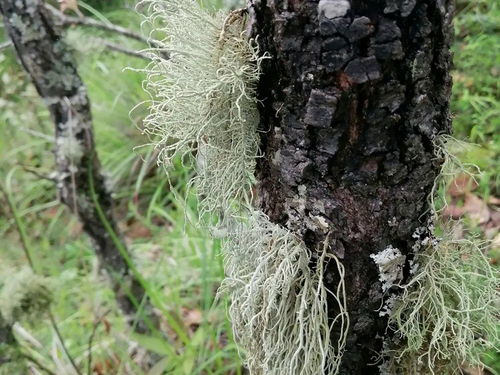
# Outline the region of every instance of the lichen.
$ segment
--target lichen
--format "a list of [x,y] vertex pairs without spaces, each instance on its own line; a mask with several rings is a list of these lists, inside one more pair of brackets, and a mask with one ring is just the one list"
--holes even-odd
[[403,267],[405,263],[406,257],[402,254],[400,250],[390,245],[376,254],[371,254],[370,256],[377,265],[379,269],[379,279],[382,284],[382,291],[385,292],[395,285],[403,278]]
[[[172,166],[174,158],[179,157],[197,172],[188,185],[196,191],[199,201],[200,221],[208,224],[211,234],[222,239],[226,278],[219,293],[228,294],[232,302],[229,311],[236,339],[251,374],[315,375],[327,372],[337,374],[350,321],[346,309],[343,268],[336,257],[327,254],[325,249],[310,249],[294,234],[285,228],[273,223],[253,205],[254,174],[259,142],[256,89],[262,62],[269,55],[259,53],[257,42],[246,37],[244,11],[240,10],[229,13],[209,13],[193,0],[173,0],[168,2],[153,0],[144,2],[150,14],[146,19],[160,40],[154,42],[155,47],[146,52],[152,61],[144,71],[146,75],[145,88],[151,94],[150,113],[144,121],[145,132],[160,151],[159,162],[167,167]],[[326,261],[332,259],[336,262],[340,281],[337,290],[329,292],[323,283],[323,271]],[[328,293],[337,301],[339,314],[330,321],[326,302]],[[330,342],[330,330],[334,325],[340,332],[339,342]]]
[[[224,281],[220,292],[229,294],[231,298],[230,314],[236,339],[245,351],[247,365],[251,374],[336,374],[344,351],[349,323],[346,302],[343,266],[335,256],[327,253],[325,248],[320,254],[314,254],[291,232],[271,222],[262,213],[254,212],[255,216],[246,223],[240,223],[229,236],[224,244],[225,268],[227,277]],[[323,283],[324,269],[326,260],[332,260],[336,262],[340,282],[336,291],[328,291]],[[328,315],[327,296],[330,293],[336,303],[339,314],[330,319]],[[337,343],[330,342],[330,331],[334,327],[341,333]]]
[[[152,61],[145,70],[147,75],[145,88],[151,94],[150,113],[144,120],[144,132],[149,135],[160,152],[159,161],[168,167],[172,166],[173,160],[180,156],[196,169],[197,174],[190,183],[190,187],[195,186],[200,200],[200,216],[217,214],[223,219],[236,213],[242,202],[247,203],[251,200],[251,188],[254,182],[253,174],[259,139],[256,127],[258,120],[256,89],[261,62],[268,56],[260,56],[255,41],[246,39],[244,31],[244,17],[233,14],[232,18],[222,13],[210,14],[193,1],[175,1],[168,2],[148,1],[150,15],[147,19],[151,24],[158,25],[154,32],[165,36],[154,44],[160,46],[147,52]],[[163,53],[168,50],[168,59]]]
[[0,311],[3,318],[9,325],[19,320],[25,319],[38,318],[47,311],[52,301],[52,295],[50,287],[50,283],[48,279],[33,273],[29,268],[26,267],[17,272],[13,273],[12,277],[6,279],[0,292]]
[[[492,267],[485,255],[486,245],[474,237],[463,239],[454,239],[455,224],[443,221],[440,214],[447,203],[446,192],[450,184],[458,174],[467,173],[473,180],[479,171],[476,166],[461,163],[456,154],[457,150],[464,150],[470,146],[447,136],[435,138],[436,157],[444,164],[430,195],[431,214],[427,224],[415,230],[413,236],[414,242],[409,262],[409,280],[401,287],[401,293],[392,295],[390,305],[380,313],[390,311],[388,329],[391,334],[387,335],[381,357],[385,358],[380,367],[382,374],[440,374],[445,375],[459,373],[464,365],[482,366],[481,356],[487,349],[500,350],[495,346],[500,340],[498,328],[500,315],[498,311],[500,282],[499,272]],[[437,230],[434,223],[441,224]]]
[[455,240],[448,238],[443,238],[436,244],[431,243],[415,257],[420,266],[413,277],[403,288],[403,293],[396,301],[394,309],[389,318],[389,326],[401,340],[403,344],[387,350],[385,354],[391,358],[389,362],[394,374],[401,372],[411,374],[417,373],[446,374],[458,373],[463,364],[481,365],[481,354],[488,349],[497,349],[494,343],[500,342],[500,338],[497,329],[499,314],[497,307],[499,300],[498,292],[500,285],[497,271],[493,269],[483,253],[484,249],[473,240]]

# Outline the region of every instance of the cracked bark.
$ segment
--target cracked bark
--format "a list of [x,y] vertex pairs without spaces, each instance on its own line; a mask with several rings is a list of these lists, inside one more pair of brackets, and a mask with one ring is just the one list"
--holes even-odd
[[[120,252],[99,216],[98,205],[102,209],[103,215],[114,232],[118,234],[118,228],[112,214],[113,204],[110,192],[106,189],[94,143],[90,105],[86,89],[78,73],[70,51],[55,28],[51,15],[40,0],[0,0],[0,11],[3,15],[5,26],[15,48],[19,59],[35,86],[41,98],[45,101],[55,125],[55,156],[57,171],[56,185],[60,200],[76,213],[81,221],[85,232],[91,239],[95,252],[99,259],[101,267],[105,269],[110,276],[118,304],[130,323],[137,318],[136,331],[141,332],[149,331],[144,317],[155,322],[149,302],[145,302],[145,309],[139,318],[136,303],[140,304],[145,295],[144,290],[132,273],[124,257]],[[91,185],[93,185],[96,199],[93,198]]]
[[[262,51],[269,51],[274,58],[266,64],[259,88],[263,156],[258,163],[258,194],[261,207],[271,219],[298,234],[312,250],[319,249],[328,237],[329,250],[340,258],[346,269],[346,284],[351,326],[340,374],[378,374],[375,357],[382,347],[387,321],[377,313],[384,299],[377,268],[370,256],[391,245],[408,255],[415,240],[412,236],[416,229],[424,227],[429,215],[427,198],[442,162],[434,157],[433,139],[436,135],[450,132],[449,100],[451,83],[450,71],[451,4],[449,0],[330,0],[312,1],[253,0],[249,5],[251,34],[258,37]],[[336,281],[335,266],[327,267],[326,282],[333,291]],[[408,263],[405,267],[405,278],[408,273]],[[339,332],[331,332],[334,339]]]

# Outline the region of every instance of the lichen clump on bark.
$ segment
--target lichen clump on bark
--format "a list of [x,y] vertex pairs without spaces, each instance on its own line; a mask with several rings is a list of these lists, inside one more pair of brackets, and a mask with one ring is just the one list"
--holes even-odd
[[[273,223],[252,204],[255,166],[259,144],[256,90],[262,61],[270,56],[259,53],[257,42],[247,38],[245,31],[246,24],[243,10],[227,13],[210,13],[193,0],[173,0],[168,2],[153,0],[147,2],[149,15],[145,20],[152,26],[156,47],[149,50],[151,62],[146,69],[145,89],[151,94],[150,113],[144,121],[145,131],[160,150],[159,161],[168,167],[178,155],[195,169],[196,175],[189,184],[196,192],[199,199],[200,218],[206,218],[212,232],[222,238],[226,277],[221,290],[231,298],[230,314],[235,335],[251,374],[316,375],[327,371],[335,375],[344,347],[349,321],[346,310],[343,282],[333,294],[338,302],[339,315],[329,321],[326,297],[328,292],[323,283],[323,270],[327,255],[320,248],[314,255],[294,233]],[[341,332],[339,340],[334,346],[330,341],[330,328],[337,324]],[[342,280],[343,266],[335,259]]]
[[[411,278],[407,283],[401,286],[403,294],[391,296],[391,306],[388,327],[394,334],[393,339],[385,342],[384,356],[388,360],[381,365],[382,374],[459,374],[463,366],[483,366],[482,357],[487,350],[500,350],[497,346],[500,341],[498,306],[500,302],[500,283],[499,272],[493,268],[485,255],[487,247],[476,238],[464,239],[453,239],[454,223],[443,223],[440,228],[441,236],[436,235],[433,224],[428,230],[430,236],[416,241],[410,270]],[[439,137],[435,143],[437,157],[443,160],[443,166],[432,193],[430,205],[434,215],[433,222],[442,222],[439,211],[446,206],[446,191],[450,184],[459,173],[465,173],[473,178],[477,170],[477,166],[461,164],[455,153],[467,147],[465,143],[456,141],[450,137]]]
[[147,75],[144,88],[151,94],[150,113],[144,120],[144,130],[152,139],[155,146],[161,150],[159,161],[169,168],[177,156],[190,160],[195,167],[197,173],[190,183],[195,188],[200,199],[201,216],[215,214],[225,218],[224,214],[235,211],[242,202],[249,202],[259,138],[257,132],[258,114],[256,106],[256,87],[259,76],[260,65],[265,56],[260,58],[256,43],[245,38],[243,16],[236,12],[229,16],[221,12],[212,14],[204,10],[192,0],[175,0],[171,1],[147,1],[150,16],[146,19],[155,29],[155,34],[165,36],[154,44],[162,47],[151,49],[147,54],[152,60],[145,71]]
[[397,301],[389,319],[389,325],[404,344],[392,354],[393,373],[399,373],[396,369],[404,369],[410,373],[452,374],[458,373],[462,365],[481,365],[481,356],[485,350],[493,349],[500,340],[497,330],[499,314],[497,305],[499,301],[498,289],[500,286],[498,274],[491,266],[483,253],[484,249],[471,240],[456,240],[445,238],[435,244],[431,244],[417,254],[415,260],[418,268],[412,279],[404,286],[402,295]]
[[48,311],[53,298],[48,279],[44,277],[34,274],[29,268],[23,268],[5,281],[0,292],[0,311],[3,318],[8,324],[12,324],[19,320],[26,319],[37,318]]

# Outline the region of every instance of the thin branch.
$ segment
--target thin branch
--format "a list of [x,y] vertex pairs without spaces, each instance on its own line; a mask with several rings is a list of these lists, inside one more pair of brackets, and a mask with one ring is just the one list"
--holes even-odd
[[0,51],[4,49],[6,49],[12,46],[12,42],[9,40],[7,41],[1,42],[0,45]]
[[[120,45],[107,41],[104,39],[99,38],[97,40],[110,50],[121,53],[138,58],[149,60],[148,56],[140,51],[136,51],[128,49]],[[13,46],[11,41],[5,41],[7,42],[0,43],[0,51],[4,49],[6,49]]]
[[48,175],[43,174],[39,172],[35,169],[28,166],[25,166],[21,165],[21,166],[23,169],[25,171],[32,174],[40,179],[46,180],[51,182],[53,183],[57,183],[57,179],[55,177]]
[[128,55],[138,58],[149,60],[149,57],[143,53],[139,51],[136,51],[128,49],[120,45],[107,41],[103,39],[99,39],[99,40],[104,46],[110,50]]
[[45,372],[50,375],[55,375],[57,374],[44,365],[34,357],[31,355],[26,353],[22,353],[23,357],[24,357],[29,361],[33,363],[39,369]]
[[[119,233],[117,223],[113,215],[113,200],[106,186],[95,146],[89,100],[86,89],[78,73],[69,49],[61,40],[53,21],[54,17],[42,0],[31,0],[28,5],[23,1],[0,0],[6,29],[14,44],[19,58],[42,98],[51,103],[48,107],[54,122],[56,145],[55,149],[57,188],[60,200],[78,216],[83,225],[83,231],[93,239],[94,249],[102,267],[111,275],[112,287],[116,292],[117,302],[129,321],[135,316],[141,322],[133,327],[138,333],[153,332],[157,324],[152,305],[148,302],[145,309],[147,315],[142,317],[139,302],[146,297],[146,284],[134,265]],[[26,43],[25,35],[40,35],[36,43]],[[23,18],[22,26],[14,21],[13,14]],[[55,62],[64,62],[64,77],[61,75],[60,65]],[[130,285],[130,289],[123,293],[123,285]],[[93,182],[91,196],[89,190],[89,181]],[[103,219],[106,224],[103,228]]]
[[87,371],[88,375],[92,375],[92,352],[93,340],[100,322],[101,323],[105,316],[111,312],[111,310],[108,310],[104,313],[94,322],[92,331],[88,341],[88,358],[87,363],[88,361]]
[[149,44],[154,47],[158,47],[157,43],[147,38],[136,32],[117,25],[104,23],[96,20],[92,18],[83,16],[83,17],[68,16],[49,4],[45,4],[45,8],[51,12],[57,25],[66,27],[76,25],[96,28],[110,32],[116,33],[125,36],[129,38]]

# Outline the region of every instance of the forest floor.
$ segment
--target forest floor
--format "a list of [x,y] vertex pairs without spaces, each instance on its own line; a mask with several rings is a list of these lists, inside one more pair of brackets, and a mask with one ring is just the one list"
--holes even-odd
[[[70,28],[66,41],[74,48],[79,70],[90,96],[98,151],[116,202],[116,216],[134,259],[150,287],[165,302],[161,309],[178,322],[182,332],[175,332],[163,317],[162,330],[168,336],[131,334],[117,309],[112,292],[97,271],[97,261],[77,219],[58,201],[50,177],[54,167],[53,148],[53,128],[48,112],[17,62],[11,48],[0,49],[0,180],[7,189],[20,220],[16,226],[4,196],[0,196],[0,286],[27,264],[18,233],[19,226],[25,229],[35,255],[34,261],[39,271],[49,277],[54,294],[53,312],[66,345],[84,374],[173,374],[178,375],[215,374],[243,374],[241,364],[225,311],[226,299],[216,300],[216,291],[223,276],[220,244],[210,238],[205,230],[195,227],[196,201],[191,195],[182,204],[174,199],[176,194],[184,194],[189,173],[179,165],[170,174],[170,184],[165,177],[165,171],[156,164],[156,154],[139,128],[147,106],[132,107],[148,99],[142,88],[143,73],[125,67],[144,68],[146,61],[111,51],[104,46],[102,39],[134,49],[145,48],[138,43],[94,29]],[[482,172],[475,181],[460,175],[449,188],[450,203],[443,213],[453,218],[462,218],[461,235],[474,234],[492,242],[488,255],[494,265],[500,262],[500,94],[500,3],[493,0],[458,1],[455,22],[453,112],[455,137],[476,144],[460,152],[461,161],[479,166]],[[70,365],[52,328],[43,319],[18,322],[16,331],[25,352],[58,374],[73,374]],[[79,1],[82,12],[103,22],[110,22],[138,30],[141,19],[127,0],[106,1]],[[143,371],[145,350],[166,358],[147,372]],[[484,359],[496,374],[500,374],[500,356],[489,353]],[[0,374],[10,375],[25,374],[24,370],[1,366]],[[92,365],[88,366],[89,348],[92,352]],[[6,39],[0,26],[0,42]]]

